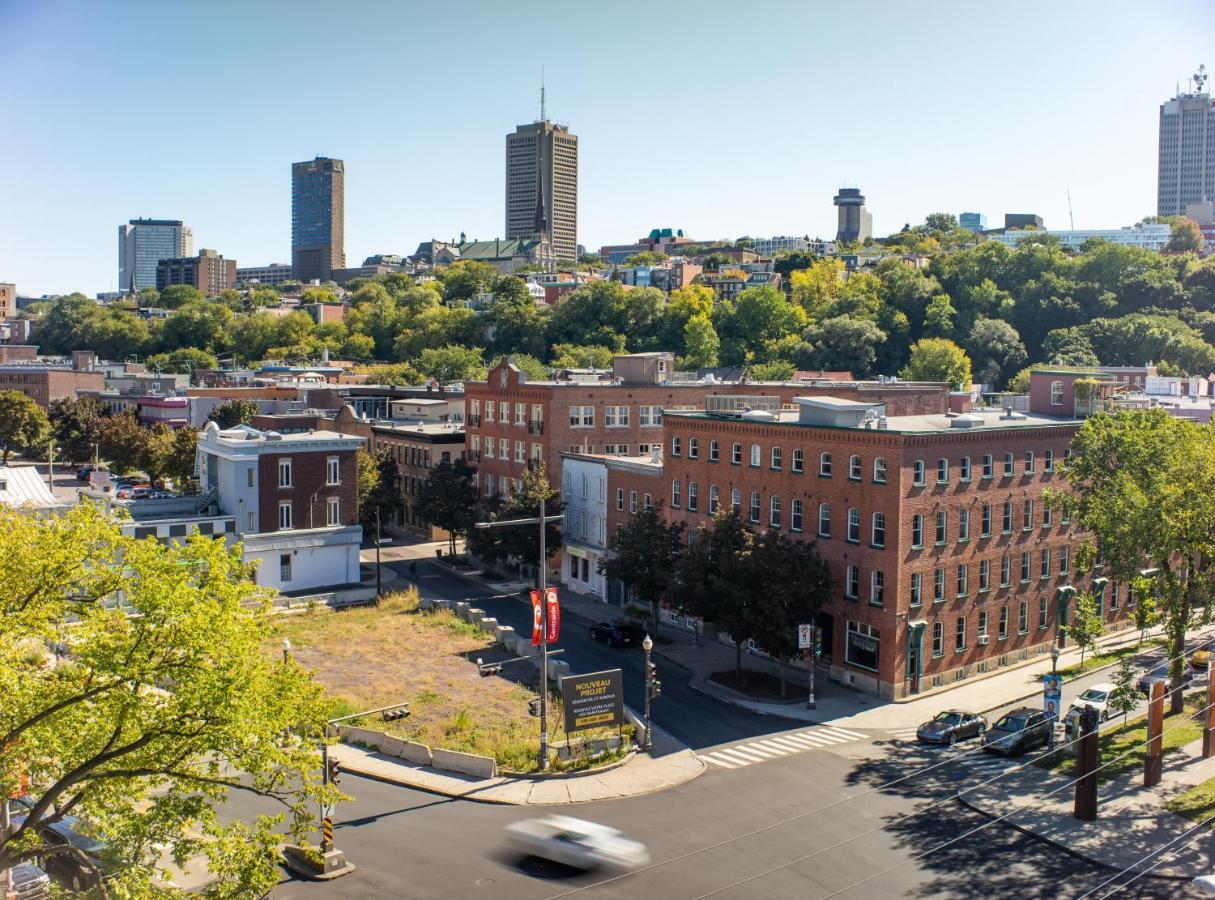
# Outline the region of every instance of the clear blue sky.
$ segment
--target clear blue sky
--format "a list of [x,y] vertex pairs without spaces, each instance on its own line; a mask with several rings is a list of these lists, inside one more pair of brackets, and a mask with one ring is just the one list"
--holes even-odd
[[136,216],[180,218],[194,228],[196,248],[213,247],[244,266],[290,261],[290,162],[321,154],[346,160],[346,252],[351,265],[374,252],[409,252],[429,237],[493,238],[503,232],[504,133],[537,116],[540,66],[547,72],[550,115],[581,136],[579,240],[589,247],[630,241],[658,226],[681,227],[694,238],[834,233],[833,193],[842,183],[862,187],[880,235],[935,211],[1038,212],[1050,226],[1066,227],[1069,187],[1077,227],[1120,226],[1154,212],[1158,106],[1201,61],[1214,67],[1215,5],[1210,0],[980,3],[794,2],[605,3],[463,0],[451,3],[364,2],[0,0],[0,172],[0,281],[15,281],[22,293],[110,290],[117,279],[117,225]]

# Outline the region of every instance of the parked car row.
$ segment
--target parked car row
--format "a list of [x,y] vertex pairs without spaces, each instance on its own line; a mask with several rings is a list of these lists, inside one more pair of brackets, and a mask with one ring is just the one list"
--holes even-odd
[[[13,870],[18,900],[40,900],[50,896],[50,880],[75,892],[82,892],[96,886],[98,877],[106,880],[115,871],[116,863],[112,853],[104,844],[89,835],[86,824],[76,817],[67,815],[39,829],[39,837],[44,844],[52,848],[71,848],[73,852],[48,852],[39,860],[39,864],[26,863]],[[28,797],[9,800],[10,819],[14,827],[19,827],[34,805]]]
[[610,647],[621,646],[635,646],[641,644],[647,633],[645,628],[628,619],[621,618],[613,620],[600,622],[590,627],[589,632],[590,638],[595,641],[601,641]]

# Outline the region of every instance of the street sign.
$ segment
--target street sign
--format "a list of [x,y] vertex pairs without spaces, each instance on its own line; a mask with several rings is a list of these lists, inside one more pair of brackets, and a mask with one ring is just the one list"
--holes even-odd
[[624,723],[624,717],[621,669],[615,669],[589,674],[567,676],[561,679],[561,688],[565,721],[565,729],[567,733],[594,727],[619,725]]
[[813,626],[810,624],[799,624],[798,629],[798,649],[810,649],[813,645]]
[[1049,719],[1053,721],[1058,719],[1061,703],[1061,696],[1062,676],[1057,674],[1045,674],[1043,678],[1043,695],[1044,711]]

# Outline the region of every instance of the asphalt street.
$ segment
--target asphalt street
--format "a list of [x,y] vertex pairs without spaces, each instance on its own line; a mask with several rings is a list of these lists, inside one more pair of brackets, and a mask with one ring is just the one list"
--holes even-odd
[[[346,774],[340,786],[355,799],[338,807],[336,841],[358,871],[329,883],[302,882],[285,875],[274,898],[458,897],[548,898],[565,897],[759,898],[1076,897],[1105,880],[1111,873],[969,810],[950,798],[926,813],[917,811],[956,792],[960,785],[999,775],[970,764],[988,757],[967,747],[921,748],[903,734],[869,732],[826,745],[803,736],[820,734],[802,723],[751,714],[688,689],[677,673],[667,673],[655,718],[660,725],[705,755],[722,746],[750,746],[751,764],[713,765],[698,779],[667,791],[632,799],[557,808],[509,807],[454,800]],[[502,834],[507,823],[557,812],[615,826],[648,846],[651,865],[624,877],[578,872],[505,852]],[[642,657],[638,649],[613,650],[588,641],[588,622],[566,615],[561,645],[575,671],[623,667],[629,705],[640,706]],[[418,577],[424,594],[477,601],[477,605],[520,629],[530,628],[530,608],[516,597],[497,597],[430,564],[421,564]],[[1177,882],[1143,879],[1117,894],[1121,897],[1189,897],[1189,888]],[[257,799],[241,796],[231,801],[226,813],[244,818],[264,808]],[[1089,676],[1070,687],[1064,702],[1089,683],[1109,676]]]

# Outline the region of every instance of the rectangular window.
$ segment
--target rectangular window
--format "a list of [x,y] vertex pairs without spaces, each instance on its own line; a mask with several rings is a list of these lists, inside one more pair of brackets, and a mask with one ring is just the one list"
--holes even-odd
[[1059,568],[1059,574],[1064,576],[1068,575],[1069,565],[1069,546],[1065,545],[1059,548],[1059,555],[1060,559]]
[[856,599],[859,595],[859,567],[851,565],[847,567],[846,574],[845,596],[852,599]]
[[1001,559],[1001,576],[1000,587],[1008,587],[1010,583],[1010,558],[1008,555],[1004,555]]
[[672,457],[679,457],[681,454],[681,438],[678,436],[672,436],[671,441],[671,450],[670,452]]
[[687,455],[688,459],[697,459],[699,454],[699,443],[697,437],[689,437],[687,449]]
[[957,617],[955,629],[955,652],[965,651],[966,647],[966,621],[964,617]]
[[795,499],[791,501],[791,530],[795,532],[801,532],[803,529],[803,502],[799,499]]
[[248,467],[246,471],[247,487],[255,487],[255,467]]
[[750,450],[750,467],[759,468],[762,463],[762,448],[757,444],[752,444]]
[[257,524],[256,520],[257,514],[250,510],[247,514],[247,532],[257,532]]
[[614,407],[607,408],[614,413],[614,418],[613,422],[606,421],[606,411],[605,414],[605,426],[625,428],[629,427],[630,423],[630,408],[627,404]]
[[493,401],[487,400],[485,406],[485,422],[495,422],[495,405]]
[[524,426],[526,423],[526,404],[522,403],[515,403],[514,409],[515,417],[515,425],[520,426]]
[[879,457],[874,459],[873,464],[873,479],[874,483],[885,484],[887,480],[887,464],[884,458]]
[[1029,551],[1023,551],[1021,555],[1020,567],[1021,581],[1027,583],[1030,579],[1031,560]]
[[1018,622],[1019,628],[1019,633],[1025,634],[1029,629],[1029,622],[1028,601],[1021,601],[1019,605],[1019,618]]
[[740,443],[733,443],[731,451],[731,463],[734,465],[741,465],[742,459],[742,449]]
[[1040,565],[1040,578],[1045,579],[1049,578],[1051,574],[1051,552],[1049,548],[1041,550]]
[[277,467],[279,488],[287,488],[292,487],[293,482],[292,461],[290,458],[279,458]]
[[646,510],[649,510],[653,508],[653,504],[652,495],[648,492],[644,494],[643,501],[643,505]]
[[849,508],[847,515],[847,530],[846,541],[854,543],[859,543],[860,539],[860,513],[858,508]]
[[630,514],[636,514],[638,507],[638,495],[636,490],[629,490],[629,510]]
[[1002,522],[1002,529],[1003,533],[1011,533],[1012,527],[1012,500],[1006,500],[1003,505]]
[[738,489],[732,489],[731,494],[731,506],[732,512],[736,515],[741,515],[741,491]]
[[910,581],[910,606],[918,606],[922,604],[921,587],[921,573],[912,573]]
[[984,503],[981,508],[981,537],[989,537],[991,534],[991,507],[990,503]]
[[1038,625],[1039,629],[1046,629],[1048,621],[1048,599],[1045,595],[1039,598],[1038,615],[1039,620]]
[[1014,475],[1015,466],[1013,453],[1010,452],[1005,454],[1004,458],[1003,471],[1004,476],[1007,477]]
[[1044,451],[1044,471],[1049,473],[1054,471],[1054,455],[1053,450],[1049,450]]
[[869,600],[870,604],[879,607],[884,605],[884,575],[881,571],[875,570],[871,572],[870,596]]
[[750,495],[750,502],[749,517],[751,522],[756,523],[760,522],[761,504],[760,494],[756,491],[752,491]]
[[872,513],[872,544],[876,547],[885,547],[886,525],[886,518],[884,513],[878,512]]
[[279,555],[280,569],[280,582],[285,583],[292,581],[293,576],[292,571],[292,556],[289,552]]
[[958,566],[957,575],[957,596],[962,597],[966,596],[968,592],[968,567],[965,563]]
[[487,436],[485,440],[485,445],[484,454],[485,458],[490,459],[494,458],[495,454],[495,447],[496,443],[495,438],[491,436]]
[[293,527],[292,504],[290,501],[281,501],[278,506],[278,526],[279,530],[288,530]]
[[798,473],[803,472],[804,464],[804,451],[801,449],[795,449],[792,451],[791,466],[791,471]]
[[503,401],[499,403],[500,416],[499,414],[499,421],[504,425],[509,424],[510,403]]
[[625,493],[623,488],[617,488],[616,495],[616,509],[622,511],[624,508],[624,503]]
[[1033,527],[1033,508],[1034,504],[1032,499],[1026,499],[1023,509],[1023,529],[1028,530]]
[[331,527],[337,526],[341,524],[340,506],[340,499],[336,497],[327,498],[326,524]]
[[941,567],[934,568],[934,592],[933,596],[934,602],[943,602],[945,595],[945,570]]
[[919,514],[915,514],[912,519],[912,525],[911,540],[913,549],[922,547],[923,529],[923,517]]
[[770,453],[770,467],[774,470],[780,470],[782,467],[782,449],[779,447],[772,447]]
[[913,486],[923,486],[925,482],[925,465],[923,460],[916,460],[913,464]]
[[990,588],[990,560],[981,560],[979,567],[979,592],[987,592]]
[[711,440],[709,448],[709,461],[715,463],[719,461],[720,453],[720,445],[718,440]]
[[989,479],[993,477],[993,459],[992,455],[988,454],[982,457],[982,477],[985,479]]
[[960,542],[969,540],[969,508],[963,508],[959,510],[959,528],[958,539]]
[[860,455],[852,455],[849,459],[849,470],[848,475],[849,479],[857,481],[861,480],[861,475],[862,461]]
[[948,482],[948,469],[949,465],[947,459],[942,458],[938,460],[937,467],[937,484],[943,484]]
[[986,611],[981,611],[978,616],[978,626],[977,631],[981,644],[986,643],[986,639],[988,635],[988,615]]
[[1008,606],[1002,606],[1000,610],[999,621],[999,626],[998,637],[1002,640],[1006,638],[1008,633]]
[[516,440],[514,443],[514,461],[521,464],[526,461],[526,441]]
[[687,506],[688,511],[696,511],[698,507],[698,487],[697,482],[691,481],[688,483]]
[[714,515],[717,513],[719,506],[719,488],[715,485],[711,485],[709,495],[709,506],[708,511],[710,515]]
[[828,452],[824,452],[820,454],[820,477],[830,477],[832,473],[832,455]]
[[1033,450],[1026,450],[1024,457],[1024,474],[1033,474],[1035,470],[1035,456]]
[[821,537],[829,538],[831,534],[831,527],[830,508],[828,503],[821,503],[819,506],[818,521],[818,535]]
[[770,515],[769,526],[775,528],[779,528],[781,524],[781,501],[779,496],[773,495],[770,499]]
[[944,544],[946,540],[947,528],[947,511],[943,510],[939,510],[936,514],[935,537],[936,544]]
[[939,622],[933,623],[932,640],[932,653],[934,657],[941,657],[943,654],[943,625]]
[[570,406],[570,427],[575,428],[590,428],[594,426],[595,410],[594,406]]
[[1044,503],[1042,514],[1042,524],[1043,528],[1050,528],[1053,524],[1053,507],[1048,504]]
[[1052,381],[1050,389],[1050,405],[1063,406],[1063,381]]
[[967,482],[971,481],[971,461],[969,456],[963,456],[960,461],[960,472],[959,477],[960,481]]
[[673,480],[671,486],[671,505],[674,509],[680,507],[681,503],[681,482],[678,480]]

